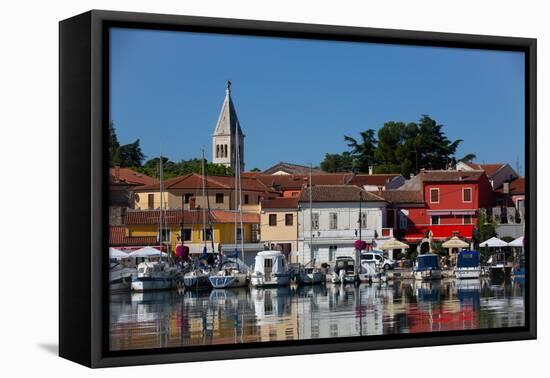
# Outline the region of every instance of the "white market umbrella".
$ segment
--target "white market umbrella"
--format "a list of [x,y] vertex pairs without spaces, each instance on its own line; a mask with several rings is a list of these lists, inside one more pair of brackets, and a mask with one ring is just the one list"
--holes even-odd
[[502,247],[507,247],[508,245],[508,243],[502,240],[495,237],[493,237],[479,244],[480,247],[499,248]]
[[468,248],[469,246],[470,245],[457,237],[455,236],[441,244],[443,248]]
[[410,247],[409,246],[409,245],[405,243],[399,241],[394,238],[392,238],[382,244],[383,245],[377,246],[382,250],[405,249]]
[[121,250],[114,248],[110,247],[109,250],[109,258],[112,259],[121,259],[130,257],[129,254]]
[[508,243],[508,246],[515,247],[523,247],[524,245],[524,237],[522,236]]
[[[142,248],[137,250],[130,253],[128,257],[137,258],[147,258],[158,257],[160,253],[161,252],[157,249],[152,247],[144,247]],[[162,257],[166,257],[167,255],[166,253],[162,252]]]

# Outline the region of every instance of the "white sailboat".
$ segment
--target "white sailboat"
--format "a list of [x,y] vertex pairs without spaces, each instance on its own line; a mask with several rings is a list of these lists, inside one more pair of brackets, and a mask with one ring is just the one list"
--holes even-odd
[[162,247],[165,240],[163,231],[167,225],[164,215],[163,198],[163,172],[162,153],[159,159],[159,178],[160,184],[159,188],[160,196],[159,221],[159,257],[158,261],[143,262],[138,265],[137,270],[137,275],[132,277],[131,287],[132,291],[140,292],[156,290],[164,290],[175,289],[178,285],[182,278],[180,270],[167,261],[163,261],[163,256]]
[[311,261],[310,259],[311,266],[301,266],[296,277],[296,282],[300,285],[308,285],[325,283],[326,279],[325,275],[320,269],[315,267],[315,257],[313,254],[313,249],[312,208],[312,175],[311,173],[312,169],[310,165],[309,181],[308,183],[309,189],[310,221],[310,239]]
[[[241,184],[240,153],[239,138],[237,137],[234,157],[235,161],[235,205],[239,211],[235,213],[234,232],[234,237],[235,249],[233,258],[237,260],[230,260],[223,263],[217,272],[209,277],[210,284],[217,289],[246,286],[248,283],[248,271],[244,263],[238,260],[236,255],[238,255],[237,244],[239,240],[238,225],[238,220],[237,215],[240,215],[240,236],[241,258],[244,262],[244,237],[245,232],[242,219],[242,189]],[[235,126],[238,128],[238,124]]]
[[109,272],[109,289],[111,293],[121,292],[130,290],[132,275],[136,273],[137,271],[135,267],[130,267],[124,264],[122,260],[128,259],[129,254],[120,250],[111,247],[109,250],[110,265]]

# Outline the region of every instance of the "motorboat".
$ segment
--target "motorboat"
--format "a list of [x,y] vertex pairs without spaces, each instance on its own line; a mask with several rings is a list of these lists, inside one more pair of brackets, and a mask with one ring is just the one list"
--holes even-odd
[[364,283],[372,283],[387,282],[387,276],[385,270],[378,265],[375,260],[361,260],[360,271],[358,274],[358,278],[359,282]]
[[481,273],[481,268],[479,256],[479,252],[475,251],[460,251],[457,256],[457,261],[454,273],[456,278],[461,279],[472,279],[479,278]]
[[490,279],[496,281],[500,281],[510,277],[512,269],[512,264],[507,263],[504,252],[497,252],[491,256],[487,262],[488,264],[487,268],[489,272]]
[[256,287],[261,286],[277,286],[289,284],[291,273],[285,257],[283,253],[279,251],[269,250],[258,252],[255,258],[255,262],[253,271],[251,274],[251,284]]
[[167,290],[174,289],[181,283],[182,277],[180,270],[176,266],[171,266],[168,262],[162,261],[156,261],[154,262],[144,262],[139,264],[137,268],[137,273],[132,277],[131,286],[132,291],[139,292],[154,290]]
[[335,265],[333,272],[332,281],[334,283],[349,284],[356,283],[357,279],[355,272],[355,261],[352,257],[346,256],[341,256],[336,258]]
[[416,263],[413,269],[414,278],[418,280],[424,280],[441,279],[442,273],[439,262],[439,255],[431,253],[417,255]]
[[326,279],[324,273],[320,269],[312,267],[303,267],[299,269],[299,270],[296,276],[296,282],[300,285],[305,285],[320,284],[324,283]]

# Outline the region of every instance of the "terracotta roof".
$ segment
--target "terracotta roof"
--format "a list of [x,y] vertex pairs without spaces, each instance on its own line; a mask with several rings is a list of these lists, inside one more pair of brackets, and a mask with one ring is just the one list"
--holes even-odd
[[109,226],[109,246],[140,246],[153,245],[158,242],[156,236],[150,236],[130,237],[126,236],[126,226]]
[[298,205],[298,197],[281,197],[276,199],[268,200],[263,200],[261,204],[262,209],[296,209]]
[[420,174],[420,179],[424,182],[474,182],[479,180],[484,173],[483,171],[466,171],[444,170],[423,170]]
[[378,186],[383,186],[395,178],[400,176],[400,174],[371,174],[373,175],[365,174],[356,174],[350,182],[350,184],[361,186],[367,185]]
[[[164,190],[173,190],[200,189],[203,185],[203,179],[202,175],[195,173],[191,173],[186,175],[173,178],[164,181]],[[232,176],[207,176],[207,189],[225,189],[230,190],[235,188],[235,178]],[[241,184],[242,190],[262,192],[268,192],[272,190],[255,177],[241,177]],[[142,186],[137,189],[140,191],[155,190],[159,190],[159,184],[158,182],[153,185]]]
[[[524,194],[525,194],[525,179],[524,177],[520,177],[511,181],[509,185],[509,194],[515,195]],[[499,193],[503,193],[503,187],[502,187],[494,191]]]
[[495,164],[488,164],[468,163],[464,163],[467,165],[471,168],[475,170],[480,170],[485,171],[488,177],[492,177],[496,172],[506,165],[506,164],[501,163]]
[[[124,218],[123,223],[127,225],[141,225],[158,224],[159,220],[159,210],[133,211],[128,210]],[[235,223],[235,214],[240,223],[240,216],[235,211],[219,210],[211,210],[210,215],[212,223]],[[184,224],[203,224],[203,212],[200,208],[196,210],[184,210]],[[181,210],[166,210],[166,222],[171,225],[179,225],[181,222]],[[260,215],[255,213],[243,213],[242,219],[243,223],[252,224],[260,223]],[[206,220],[208,223],[208,214]]]
[[423,200],[422,192],[418,190],[387,190],[377,193],[382,197],[392,203],[409,203],[420,204],[424,203],[424,198]]
[[[261,175],[257,178],[267,186],[276,190],[299,190],[306,186],[309,179],[309,175]],[[353,178],[353,174],[349,173],[332,173],[328,174],[312,174],[312,185],[344,185],[349,184],[351,179]]]
[[264,174],[270,174],[275,173],[281,171],[285,172],[288,174],[295,174],[308,175],[310,171],[314,174],[322,173],[323,171],[317,168],[312,169],[308,166],[301,165],[284,162],[280,162],[262,172]]
[[[360,193],[362,193],[362,200],[366,202],[380,201],[385,202],[385,199],[371,192],[366,191],[357,186],[349,185],[318,185],[312,187],[312,192],[311,194],[313,202],[359,202],[360,197]],[[308,202],[310,197],[308,189],[302,191],[298,202]]]
[[122,167],[118,168],[114,167],[110,168],[110,172],[111,178],[113,182],[124,182],[129,184],[138,185],[151,185],[157,183],[157,180],[146,175],[135,171],[131,169]]

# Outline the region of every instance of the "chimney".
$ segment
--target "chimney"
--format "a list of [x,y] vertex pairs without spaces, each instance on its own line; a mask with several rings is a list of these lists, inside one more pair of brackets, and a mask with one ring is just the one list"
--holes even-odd
[[115,181],[118,182],[120,181],[120,164],[116,164],[115,167]]
[[503,187],[503,193],[505,194],[509,194],[510,190],[509,185],[511,184],[508,182],[504,182]]
[[189,209],[195,209],[196,205],[196,198],[193,196],[189,198]]

